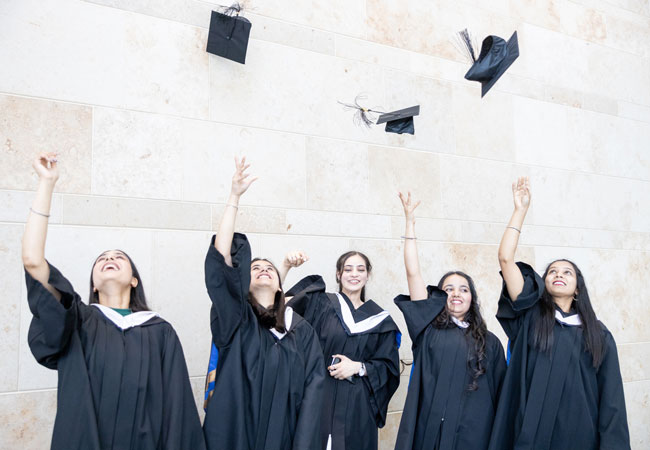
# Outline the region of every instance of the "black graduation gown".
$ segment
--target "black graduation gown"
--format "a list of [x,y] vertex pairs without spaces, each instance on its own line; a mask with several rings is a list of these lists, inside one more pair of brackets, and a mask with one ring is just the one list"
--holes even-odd
[[[311,323],[318,335],[323,352],[320,358],[324,367],[331,366],[333,354],[341,354],[365,364],[367,375],[362,377],[354,376],[351,381],[339,380],[326,375],[324,389],[324,400],[320,425],[320,448],[325,449],[331,433],[332,450],[376,450],[378,446],[378,427],[384,427],[389,401],[399,385],[399,357],[396,335],[400,331],[394,322],[381,307],[371,300],[366,300],[356,311],[348,298],[342,294],[343,306],[336,294],[326,294],[324,280],[316,274],[303,279],[286,293],[293,298],[287,303]],[[342,308],[351,314],[344,317]],[[353,323],[347,324],[345,318]]]
[[404,315],[413,346],[414,361],[405,404],[395,446],[395,450],[479,450],[487,448],[502,382],[506,369],[503,349],[497,337],[489,331],[486,336],[486,357],[484,364],[486,372],[477,379],[478,389],[474,391],[467,390],[473,379],[473,370],[468,370],[467,358],[470,349],[466,330],[459,327],[441,329],[434,327],[432,322],[446,307],[448,294],[436,287],[428,286],[428,296],[427,300],[411,301],[409,296],[401,295],[395,298],[395,302]]
[[235,233],[231,250],[233,268],[227,265],[223,257],[214,247],[214,237],[206,256],[205,275],[207,290],[212,301],[211,316],[212,341],[218,350],[218,358],[213,395],[208,404],[203,428],[208,449],[216,450],[315,450],[319,449],[318,432],[319,417],[322,399],[322,385],[325,374],[320,347],[315,332],[309,324],[288,307],[286,317],[291,317],[291,325],[285,336],[280,340],[267,328],[261,326],[248,300],[250,280],[251,250],[245,235]]
[[30,349],[39,363],[58,372],[57,410],[52,439],[51,449],[73,450],[78,449],[204,449],[205,445],[180,341],[171,325],[159,317],[152,318],[140,325],[123,330],[113,323],[96,307],[84,304],[68,280],[54,267],[50,265],[49,283],[61,293],[60,302],[26,271],[26,280],[29,306],[33,315],[28,336]]
[[570,326],[556,322],[553,330],[554,344],[550,357],[533,346],[532,331],[540,312],[537,304],[544,290],[544,281],[528,264],[517,263],[524,277],[524,288],[515,302],[510,299],[504,282],[496,316],[510,340],[511,357],[493,429],[490,450],[530,449],[539,450],[621,450],[630,449],[624,394],[615,342],[610,332],[601,323],[607,349],[600,369],[593,368],[591,355],[585,351],[581,326]]

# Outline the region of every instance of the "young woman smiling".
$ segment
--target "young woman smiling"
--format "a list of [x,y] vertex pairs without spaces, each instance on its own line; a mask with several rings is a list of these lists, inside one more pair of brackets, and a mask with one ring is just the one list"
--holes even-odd
[[[336,263],[337,293],[327,293],[325,283],[320,275],[312,275],[303,279],[287,292],[288,304],[310,322],[318,334],[323,353],[321,358],[322,364],[329,372],[324,385],[323,407],[320,417],[320,448],[330,450],[376,450],[378,446],[378,429],[384,426],[389,402],[399,383],[398,328],[388,313],[372,300],[366,299],[365,288],[373,268],[367,256],[357,251],[349,251],[340,256]],[[308,259],[302,252],[293,252],[286,255],[282,268],[284,277],[289,269],[300,265]]]
[[399,193],[406,221],[404,256],[409,294],[396,297],[395,302],[404,315],[413,346],[413,367],[406,400],[395,446],[395,450],[422,450],[426,449],[445,450],[483,450],[487,448],[500,389],[506,368],[503,349],[497,337],[488,331],[481,315],[473,279],[461,271],[446,272],[436,286],[426,286],[420,270],[416,244],[414,211],[420,202],[412,202],[410,193],[406,196]]
[[504,283],[496,316],[510,340],[511,357],[494,425],[490,446],[491,450],[517,449],[554,450],[569,450],[578,448],[586,450],[609,449],[625,450],[630,448],[624,394],[616,347],[613,336],[597,318],[593,309],[582,272],[574,263],[566,259],[559,259],[549,264],[541,278],[527,263],[515,262],[514,257],[522,227],[531,199],[529,179],[521,177],[512,185],[514,210],[499,247],[498,257]]
[[44,253],[52,193],[59,175],[56,155],[42,152],[32,165],[39,177],[39,184],[25,228],[22,246],[22,256],[26,274],[28,300],[33,316],[28,335],[30,349],[39,363],[58,372],[57,411],[52,439],[52,449],[204,449],[205,445],[180,342],[172,326],[148,308],[140,275],[130,257],[121,250],[106,250],[94,262],[90,279],[90,305],[84,304],[68,280],[53,266],[45,260]]

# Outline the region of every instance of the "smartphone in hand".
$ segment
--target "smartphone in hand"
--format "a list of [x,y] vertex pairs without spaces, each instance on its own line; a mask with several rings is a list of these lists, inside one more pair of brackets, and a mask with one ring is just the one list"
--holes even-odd
[[[332,361],[330,365],[331,366],[337,364],[341,362],[341,359],[337,357],[333,357]],[[351,376],[349,377],[348,377],[345,379],[351,383],[354,383],[353,377]]]

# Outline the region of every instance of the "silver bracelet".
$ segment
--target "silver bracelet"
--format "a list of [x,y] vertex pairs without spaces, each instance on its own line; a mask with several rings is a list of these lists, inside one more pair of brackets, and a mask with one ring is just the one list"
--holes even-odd
[[402,239],[411,240],[418,240],[416,239],[418,238],[414,237],[401,236]]
[[521,234],[521,230],[515,227],[511,226],[507,226],[507,228],[510,228],[515,230]]
[[30,207],[29,210],[33,213],[43,217],[48,218],[51,216],[48,214],[41,213],[34,210]]
[[236,209],[238,209],[238,206],[233,204],[227,203],[224,205],[229,206],[230,206]]

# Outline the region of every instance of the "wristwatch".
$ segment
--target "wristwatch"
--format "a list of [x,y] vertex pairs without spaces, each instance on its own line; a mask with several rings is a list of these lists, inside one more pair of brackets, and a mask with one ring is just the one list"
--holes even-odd
[[361,366],[361,367],[358,373],[358,376],[362,377],[366,375],[366,368],[364,363],[362,361]]

